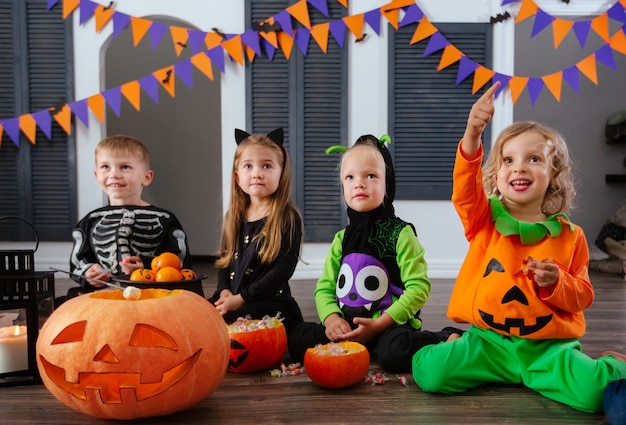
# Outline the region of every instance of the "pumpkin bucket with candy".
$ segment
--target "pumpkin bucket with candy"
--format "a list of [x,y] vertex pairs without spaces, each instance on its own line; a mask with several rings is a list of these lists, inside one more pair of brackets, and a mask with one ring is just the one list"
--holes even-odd
[[248,373],[268,369],[277,364],[285,353],[287,346],[287,337],[285,328],[279,317],[267,316],[261,319],[240,318],[228,326],[231,348],[230,361],[228,367],[228,371],[239,373]]
[[348,387],[364,380],[367,375],[370,363],[370,357],[366,347],[359,343],[348,341],[332,343],[330,343],[307,349],[304,356],[304,367],[307,374],[312,381],[325,388],[336,389]]
[[69,300],[56,309],[41,329],[37,342],[37,363],[42,380],[49,391],[66,406],[83,413],[100,418],[129,419],[164,415],[190,408],[211,394],[221,382],[227,370],[230,348],[227,328],[220,314],[206,299],[192,292],[183,290],[148,289],[128,291],[121,290],[103,291],[83,295]]

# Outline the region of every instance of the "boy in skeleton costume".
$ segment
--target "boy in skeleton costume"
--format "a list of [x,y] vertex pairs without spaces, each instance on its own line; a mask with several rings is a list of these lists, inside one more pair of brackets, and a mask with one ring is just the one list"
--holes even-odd
[[79,222],[72,234],[74,244],[70,260],[71,272],[85,277],[78,280],[83,288],[79,291],[72,287],[68,293],[68,298],[79,292],[89,292],[102,288],[102,284],[88,280],[93,279],[109,281],[112,275],[129,274],[140,268],[149,268],[153,258],[164,252],[174,252],[180,257],[183,267],[190,268],[191,264],[186,235],[178,219],[172,212],[150,205],[141,198],[143,188],[151,183],[154,173],[150,168],[149,153],[143,142],[128,136],[119,135],[106,138],[96,147],[96,169],[94,173],[100,185],[109,198],[109,205],[92,211]]

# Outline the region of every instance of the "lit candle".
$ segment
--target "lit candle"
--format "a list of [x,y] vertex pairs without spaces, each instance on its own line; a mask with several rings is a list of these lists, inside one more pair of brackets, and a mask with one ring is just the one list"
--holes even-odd
[[16,326],[18,325],[0,328],[0,374],[24,370],[28,370],[28,351],[26,326]]

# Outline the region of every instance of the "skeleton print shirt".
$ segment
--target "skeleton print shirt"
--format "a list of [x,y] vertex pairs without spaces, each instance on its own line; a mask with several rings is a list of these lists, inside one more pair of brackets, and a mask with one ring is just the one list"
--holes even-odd
[[[94,264],[99,263],[114,275],[123,274],[120,264],[121,259],[131,256],[140,256],[145,267],[149,268],[152,258],[164,252],[172,252],[178,254],[185,268],[191,268],[191,262],[186,235],[178,219],[172,212],[153,206],[106,206],[93,211],[82,219],[72,233],[74,243],[70,260],[70,268],[73,273],[81,275]],[[82,286],[90,286],[84,279],[80,279]]]

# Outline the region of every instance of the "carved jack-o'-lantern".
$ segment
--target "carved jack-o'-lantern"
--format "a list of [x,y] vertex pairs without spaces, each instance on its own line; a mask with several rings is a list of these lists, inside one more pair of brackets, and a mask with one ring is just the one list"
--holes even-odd
[[248,373],[267,369],[277,364],[283,356],[287,347],[287,337],[284,324],[275,318],[256,320],[247,320],[241,319],[228,326],[231,344],[230,362],[228,366],[228,371],[239,373]]
[[68,407],[93,416],[105,418],[126,419],[163,415],[186,409],[201,401],[215,390],[225,375],[228,363],[230,348],[227,328],[220,314],[207,300],[192,292],[180,290],[143,289],[139,300],[126,300],[121,290],[97,292],[76,297],[61,305],[44,324],[37,341],[37,362],[42,380],[50,392]]

